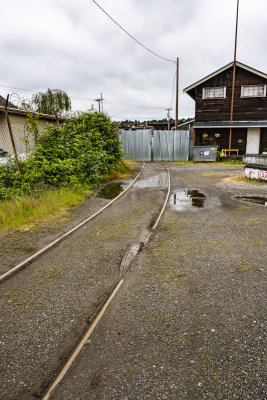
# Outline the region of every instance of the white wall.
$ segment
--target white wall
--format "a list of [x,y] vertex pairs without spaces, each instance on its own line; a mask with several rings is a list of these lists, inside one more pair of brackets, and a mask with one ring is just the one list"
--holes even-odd
[[246,150],[246,154],[259,154],[260,144],[260,133],[261,129],[259,128],[248,128],[247,133],[247,139]]

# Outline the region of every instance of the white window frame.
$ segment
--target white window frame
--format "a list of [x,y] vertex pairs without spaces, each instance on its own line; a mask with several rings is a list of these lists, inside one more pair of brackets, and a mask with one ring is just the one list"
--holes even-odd
[[[257,84],[259,85],[245,85],[241,86],[241,98],[249,98],[262,97],[266,97],[266,87],[267,85],[261,84]],[[255,96],[247,95],[249,96],[244,95],[244,88],[253,87],[260,87],[258,86],[262,86],[264,87],[264,91],[263,95],[259,95]]]
[[[226,86],[222,86],[218,87],[206,87],[202,89],[202,99],[208,99],[206,100],[217,99],[221,99],[226,98]],[[223,87],[223,96],[221,97],[222,96],[216,97],[206,97],[206,93],[205,93],[207,89],[222,89]]]

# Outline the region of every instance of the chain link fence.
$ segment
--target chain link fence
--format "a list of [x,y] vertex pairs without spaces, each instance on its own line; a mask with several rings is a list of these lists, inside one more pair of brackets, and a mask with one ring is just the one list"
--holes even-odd
[[[4,109],[0,111],[0,163],[6,156],[13,156],[16,154],[19,156],[24,155],[32,150],[35,146],[35,139],[34,134],[31,130],[27,121],[26,114],[17,114],[11,111],[7,114]],[[37,135],[41,135],[45,129],[48,123],[50,124],[57,125],[58,124],[57,120],[50,120],[40,117],[38,121],[38,130]]]

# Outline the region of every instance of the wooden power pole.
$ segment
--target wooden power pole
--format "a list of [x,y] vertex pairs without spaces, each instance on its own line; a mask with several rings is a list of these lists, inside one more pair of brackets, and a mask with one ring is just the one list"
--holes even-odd
[[[238,24],[239,4],[239,0],[237,0],[237,4],[236,21],[235,40],[234,55],[233,74],[232,90],[231,105],[230,120],[230,124],[234,123],[233,122],[233,116],[234,100],[235,88],[236,68],[236,60],[237,44],[237,40]],[[230,128],[229,139],[229,157],[231,153],[232,131],[232,127]]]
[[179,58],[177,58],[176,65],[176,98],[175,121],[175,130],[179,129],[178,128],[178,99],[179,83]]

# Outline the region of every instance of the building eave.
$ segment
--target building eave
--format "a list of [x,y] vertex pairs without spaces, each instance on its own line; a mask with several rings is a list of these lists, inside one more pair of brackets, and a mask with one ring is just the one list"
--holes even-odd
[[227,122],[228,121],[223,121],[221,122],[208,122],[204,123],[200,122],[196,122],[193,124],[193,128],[199,129],[212,128],[263,128],[263,127],[267,128],[267,121],[233,121],[233,123]]

